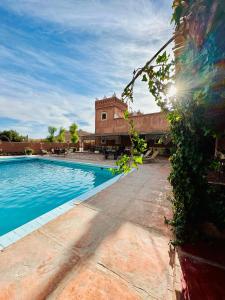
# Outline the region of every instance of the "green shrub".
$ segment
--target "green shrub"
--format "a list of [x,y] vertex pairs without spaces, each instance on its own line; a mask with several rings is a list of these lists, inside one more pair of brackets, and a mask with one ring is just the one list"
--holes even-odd
[[33,151],[34,153],[33,149],[29,148],[26,148],[24,151],[25,155],[33,155]]

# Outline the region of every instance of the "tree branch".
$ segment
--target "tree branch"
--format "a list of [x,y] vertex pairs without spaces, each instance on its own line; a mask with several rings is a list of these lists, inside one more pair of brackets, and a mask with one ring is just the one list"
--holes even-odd
[[157,57],[175,38],[175,35],[167,41],[156,53],[149,61],[147,61],[145,65],[143,66],[145,67],[139,68],[139,71],[135,74],[133,78],[127,85],[124,90],[124,91],[128,89],[131,85],[133,85],[136,79],[141,75],[145,68],[149,66]]

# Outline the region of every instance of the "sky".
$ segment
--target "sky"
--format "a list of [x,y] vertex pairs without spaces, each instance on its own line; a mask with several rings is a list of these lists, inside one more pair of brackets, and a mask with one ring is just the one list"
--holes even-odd
[[[119,98],[124,88],[131,78],[133,70],[141,66],[172,36],[173,28],[170,22],[172,10],[171,5],[172,0],[18,0],[0,0],[0,131],[6,129],[14,129],[25,135],[34,138],[46,137],[48,125],[68,128],[72,122],[76,122],[81,129],[94,132],[94,102],[96,98],[100,99],[105,96],[110,97],[114,92]],[[160,111],[159,110],[143,82],[138,82],[135,89],[133,110],[139,109],[145,113]]]

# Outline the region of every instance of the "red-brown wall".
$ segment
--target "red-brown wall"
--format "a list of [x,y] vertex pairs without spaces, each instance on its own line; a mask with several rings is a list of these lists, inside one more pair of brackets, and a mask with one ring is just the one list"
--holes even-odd
[[64,149],[70,147],[74,147],[79,148],[79,144],[58,143],[36,142],[0,142],[0,154],[3,153],[3,154],[7,153],[8,154],[24,154],[24,152],[26,148],[32,148],[30,149],[34,150],[34,154],[41,154],[41,149],[44,150],[50,151],[52,149],[57,149],[55,148]]
[[[112,122],[115,118],[116,117],[122,118],[123,116],[123,112],[127,109],[127,105],[117,98],[115,97],[111,97],[113,98],[108,98],[101,100],[99,100],[95,101],[95,133],[110,133],[114,132],[113,129],[113,122]],[[107,119],[105,120],[101,120],[101,116],[102,112],[108,113],[107,114]]]
[[[134,122],[136,130],[141,133],[147,133],[164,132],[168,132],[169,130],[169,125],[164,114],[162,113],[154,113],[150,114],[145,114],[131,117],[131,118]],[[128,131],[128,126],[129,128],[127,121],[122,118],[118,118],[120,119],[114,119],[113,122],[113,132],[123,133]]]
[[[123,112],[127,109],[127,105],[120,100],[116,98],[110,98],[106,99],[95,101],[95,133],[98,134],[126,133],[128,132],[128,123],[123,117]],[[169,125],[164,113],[159,112],[159,113],[146,114],[142,114],[135,116],[130,117],[134,122],[136,130],[141,133],[146,133],[169,132]],[[101,120],[101,116],[102,112],[107,112],[107,120]]]

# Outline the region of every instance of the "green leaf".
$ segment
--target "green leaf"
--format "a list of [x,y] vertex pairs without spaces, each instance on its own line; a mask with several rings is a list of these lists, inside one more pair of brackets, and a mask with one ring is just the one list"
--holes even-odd
[[180,20],[183,12],[183,8],[182,3],[180,0],[176,7],[174,7],[174,12],[171,19],[171,23],[174,22],[175,24],[175,25],[179,26],[180,24]]
[[156,60],[157,65],[158,64],[163,63],[167,61],[167,55],[166,50],[163,54],[158,56]]
[[127,120],[129,119],[129,112],[130,111],[126,110],[124,112],[124,119]]
[[146,74],[144,74],[142,80],[143,81],[145,82],[148,81]]
[[142,164],[143,163],[143,159],[142,156],[136,156],[135,155],[134,160],[137,164]]

